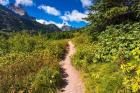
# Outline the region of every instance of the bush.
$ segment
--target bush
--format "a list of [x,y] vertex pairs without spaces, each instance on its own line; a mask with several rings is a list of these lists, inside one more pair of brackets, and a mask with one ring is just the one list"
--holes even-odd
[[64,40],[47,40],[47,38],[42,35],[35,35],[33,36],[26,33],[15,33],[13,37],[13,35],[6,39],[0,40],[0,47],[1,51],[0,60],[0,93],[9,93],[13,92],[15,93],[20,92],[27,93],[31,92],[36,93],[55,93],[60,87],[61,77],[59,63],[66,51],[67,42]]
[[[90,35],[86,33],[84,33],[80,36],[75,38],[73,40],[76,44],[77,49],[77,53],[73,56],[73,64],[76,68],[82,72],[82,75],[85,82],[86,92],[87,93],[129,93],[134,92],[138,93],[140,91],[139,78],[139,64],[140,56],[139,58],[140,40],[140,35],[139,31],[140,31],[139,23],[135,23],[133,24],[125,24],[108,26],[106,30],[97,34],[97,32],[94,33]],[[93,36],[97,36],[95,40]]]

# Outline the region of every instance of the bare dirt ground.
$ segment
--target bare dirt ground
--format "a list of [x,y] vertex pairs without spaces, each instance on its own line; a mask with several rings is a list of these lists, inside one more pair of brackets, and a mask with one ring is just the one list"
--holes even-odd
[[76,51],[76,50],[72,42],[70,41],[67,43],[69,44],[68,49],[69,49],[68,53],[65,58],[61,63],[61,65],[60,63],[62,69],[63,79],[65,81],[65,85],[64,83],[60,93],[84,93],[84,88],[82,80],[80,79],[80,75],[78,71],[72,66],[71,62],[71,58],[70,58]]

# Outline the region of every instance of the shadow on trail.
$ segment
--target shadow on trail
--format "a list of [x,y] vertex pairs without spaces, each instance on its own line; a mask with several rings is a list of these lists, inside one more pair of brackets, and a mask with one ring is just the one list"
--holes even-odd
[[60,69],[61,73],[61,77],[63,77],[62,80],[61,84],[60,85],[61,90],[59,91],[64,92],[65,90],[64,89],[68,84],[69,83],[67,79],[68,75],[69,76],[66,72],[64,68],[61,67]]
[[80,73],[72,66],[71,61],[71,56],[73,56],[76,51],[74,44],[70,41],[68,43],[67,52],[64,57],[66,57],[60,62],[61,72],[62,78],[61,87],[60,93],[84,93],[84,86],[82,80],[80,78]]

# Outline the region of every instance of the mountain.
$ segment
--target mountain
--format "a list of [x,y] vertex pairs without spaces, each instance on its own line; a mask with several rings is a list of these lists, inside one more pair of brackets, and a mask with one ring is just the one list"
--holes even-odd
[[5,31],[16,31],[27,30],[31,30],[40,31],[47,32],[54,31],[52,32],[57,31],[61,31],[56,25],[52,24],[48,25],[44,25],[37,22],[30,17],[28,16],[27,12],[26,12],[20,7],[15,7],[13,6],[8,8],[4,6],[0,5],[0,30]]
[[50,29],[49,32],[52,31],[61,31],[60,27],[59,29],[55,24],[48,24],[46,27],[46,29]]
[[19,16],[23,16],[27,15],[27,13],[23,8],[21,5],[16,6],[16,5],[11,3],[11,4],[8,5],[8,8],[17,14],[21,15]]
[[63,30],[61,31],[66,31],[75,30],[77,28],[74,28],[65,24],[64,23],[64,27],[63,25],[61,29]]
[[15,13],[23,17],[28,19],[35,20],[35,18],[28,15],[28,14],[24,9],[22,6],[23,5],[20,5],[16,6],[16,5],[12,3],[8,5],[8,8],[14,12]]

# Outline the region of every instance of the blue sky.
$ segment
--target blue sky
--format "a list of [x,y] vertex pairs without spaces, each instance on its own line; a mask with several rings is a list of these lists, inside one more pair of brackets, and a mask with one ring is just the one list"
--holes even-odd
[[7,5],[9,3],[14,3],[15,5],[19,5],[19,4],[23,5],[24,9],[28,12],[29,15],[35,17],[37,22],[48,24],[53,23],[60,27],[65,23],[66,24],[70,26],[77,27],[82,27],[86,25],[87,25],[87,23],[83,18],[87,17],[87,12],[88,14],[87,7],[90,6],[92,4],[91,0],[0,0],[0,4]]

